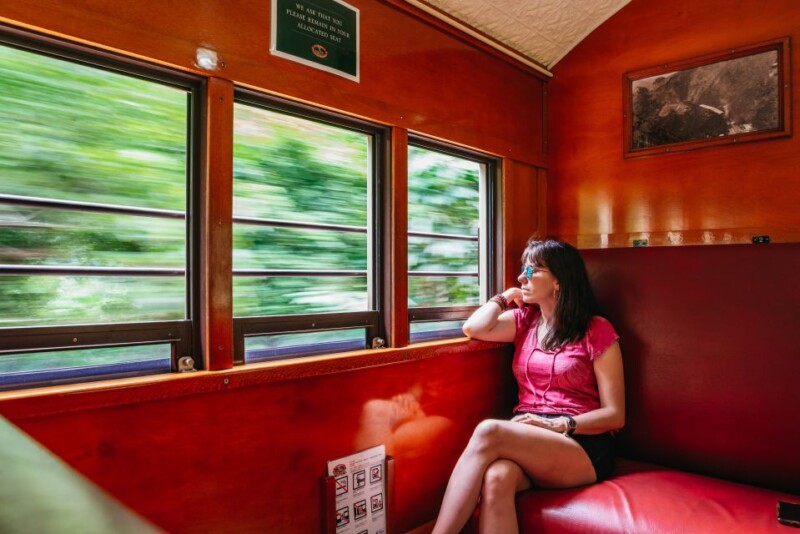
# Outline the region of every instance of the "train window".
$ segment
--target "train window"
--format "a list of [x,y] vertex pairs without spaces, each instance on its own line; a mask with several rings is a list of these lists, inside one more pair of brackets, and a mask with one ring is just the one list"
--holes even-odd
[[71,45],[60,46],[44,39],[2,34],[0,48],[0,382],[40,384],[172,370],[176,356],[191,354],[190,244],[191,118],[200,81]]
[[480,301],[486,298],[493,283],[492,268],[493,230],[492,226],[496,161],[490,158],[419,138],[411,138],[408,157],[408,299],[411,341],[460,336],[463,321]]
[[376,282],[377,205],[373,200],[377,188],[380,130],[369,125],[268,99],[240,90],[234,110],[233,301],[236,344],[234,360],[238,363],[262,359],[267,352],[270,359],[317,353],[320,340],[312,336],[303,343],[294,342],[274,352],[258,347],[252,340],[279,334],[327,331],[325,342],[349,346],[348,328],[361,328],[362,346],[377,335],[379,322]]
[[171,347],[167,344],[148,345],[36,352],[4,356],[0,361],[0,391],[20,387],[30,387],[74,380],[103,378],[107,376],[116,377],[166,372],[171,370]]
[[300,353],[304,355],[325,354],[353,350],[361,350],[366,348],[365,329],[346,329],[332,331],[254,336],[245,338],[245,351],[246,363],[274,360],[294,356]]
[[410,325],[410,338],[411,342],[426,341],[437,339],[443,339],[462,336],[462,327],[465,321],[461,319],[453,321],[444,321],[412,322]]

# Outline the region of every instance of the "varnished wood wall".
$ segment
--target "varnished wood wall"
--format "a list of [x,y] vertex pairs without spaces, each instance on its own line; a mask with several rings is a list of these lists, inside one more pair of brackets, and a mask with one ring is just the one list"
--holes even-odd
[[678,0],[667,2],[634,0],[585,39],[554,68],[555,77],[548,87],[548,125],[550,152],[549,223],[551,233],[585,247],[630,246],[633,239],[649,238],[650,245],[749,242],[753,235],[769,234],[773,241],[800,241],[800,216],[796,206],[800,196],[800,136],[788,138],[640,158],[623,159],[623,75],[627,72],[788,36],[792,39],[794,94],[792,99],[794,130],[800,125],[800,96],[796,85],[800,77],[800,8],[795,0],[772,0],[708,1]]
[[[230,293],[230,154],[233,88],[236,84],[377,122],[391,127],[393,196],[386,224],[393,229],[389,334],[396,346],[404,347],[408,335],[405,280],[405,149],[409,132],[431,136],[503,158],[503,257],[506,261],[505,282],[512,283],[523,243],[532,232],[544,233],[544,78],[417,13],[401,0],[348,0],[361,10],[361,79],[358,83],[269,55],[270,2],[207,0],[112,2],[104,0],[44,1],[0,3],[0,21],[209,77],[203,219],[201,327],[206,368],[219,371],[59,388],[53,391],[0,394],[0,413],[136,511],[171,532],[319,532],[320,526],[319,482],[327,460],[383,442],[396,458],[395,524],[401,533],[428,521],[436,514],[449,472],[475,424],[483,417],[507,414],[515,395],[507,348],[463,342],[385,350],[282,366],[262,364],[233,369]],[[210,74],[193,66],[197,46],[216,49],[224,67]]]
[[547,192],[547,173],[545,169],[506,160],[503,170],[504,200],[502,208],[503,218],[503,263],[505,267],[504,288],[519,284],[516,280],[521,266],[521,255],[525,244],[530,237],[543,238],[547,236],[547,226],[545,205]]

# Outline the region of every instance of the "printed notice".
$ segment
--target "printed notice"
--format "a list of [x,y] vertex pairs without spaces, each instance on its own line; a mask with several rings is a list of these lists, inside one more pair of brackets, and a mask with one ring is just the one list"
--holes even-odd
[[359,10],[339,0],[272,0],[271,37],[271,54],[348,78],[354,81],[359,81]]
[[336,534],[386,534],[386,516],[384,500],[386,489],[384,470],[386,456],[384,446],[380,445],[342,458],[328,461],[328,475],[335,477],[336,487]]

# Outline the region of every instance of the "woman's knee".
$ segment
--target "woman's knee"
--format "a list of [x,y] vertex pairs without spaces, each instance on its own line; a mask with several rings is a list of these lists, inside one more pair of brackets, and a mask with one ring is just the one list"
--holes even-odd
[[472,449],[477,452],[486,452],[494,449],[501,439],[503,421],[492,419],[488,419],[480,422],[476,427],[474,431],[469,444]]
[[522,474],[521,468],[515,463],[505,459],[501,459],[491,463],[484,473],[481,494],[484,499],[493,499],[507,497],[516,493]]

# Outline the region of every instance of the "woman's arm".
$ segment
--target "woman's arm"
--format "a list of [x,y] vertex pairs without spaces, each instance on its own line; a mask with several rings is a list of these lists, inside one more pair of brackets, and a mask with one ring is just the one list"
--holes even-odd
[[[464,324],[462,328],[465,335],[472,338],[488,341],[510,342],[514,340],[516,329],[514,314],[511,310],[503,311],[498,303],[490,300],[474,312]],[[519,305],[523,302],[520,288],[510,288],[502,293],[509,303],[514,302]]]
[[618,342],[614,342],[606,351],[594,359],[594,370],[597,382],[601,408],[574,417],[577,424],[575,434],[600,434],[605,432],[622,428],[625,423],[625,411],[623,365],[621,351]]

